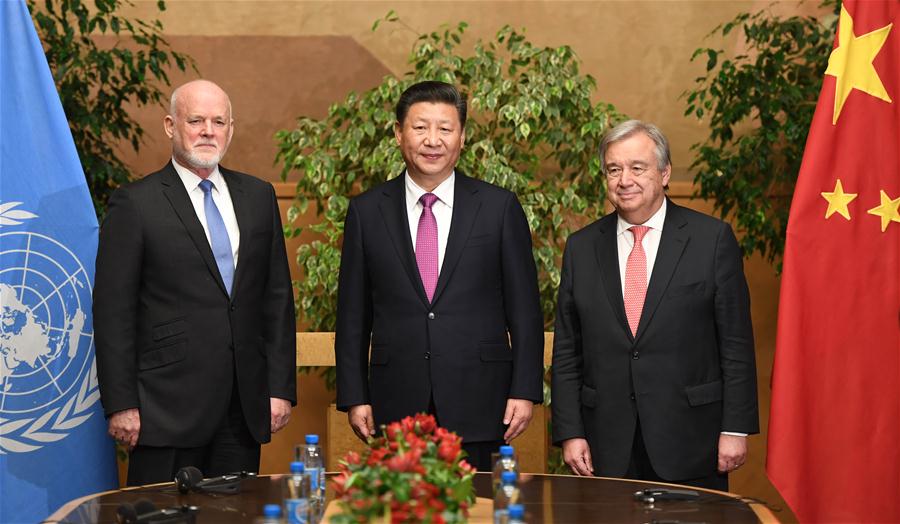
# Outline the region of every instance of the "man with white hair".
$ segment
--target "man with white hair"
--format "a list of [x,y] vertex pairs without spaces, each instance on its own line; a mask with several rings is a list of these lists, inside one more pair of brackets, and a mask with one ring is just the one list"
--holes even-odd
[[230,98],[217,84],[199,79],[175,89],[164,123],[166,135],[172,140],[172,158],[163,169],[118,189],[110,200],[108,213],[101,227],[94,293],[94,320],[99,384],[110,435],[130,449],[128,485],[137,485],[171,480],[179,468],[193,465],[209,477],[242,470],[259,471],[260,446],[287,423],[292,405],[296,404],[295,327],[292,291],[279,211],[272,184],[219,166],[234,132]]
[[569,237],[564,254],[554,340],[552,378],[553,441],[563,448],[564,460],[576,474],[672,482],[727,491],[727,474],[742,466],[747,457],[747,435],[758,432],[756,373],[748,287],[743,271],[742,253],[728,223],[676,205],[664,195],[672,171],[668,142],[657,126],[632,119],[615,127],[601,140],[600,157],[614,211]]

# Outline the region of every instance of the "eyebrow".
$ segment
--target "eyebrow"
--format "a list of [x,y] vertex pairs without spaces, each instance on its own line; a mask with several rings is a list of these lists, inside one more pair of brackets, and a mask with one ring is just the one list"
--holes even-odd
[[611,166],[618,165],[628,164],[629,165],[641,164],[648,165],[652,163],[644,160],[629,160],[624,162],[614,162],[616,161],[607,162],[605,165]]
[[454,124],[454,120],[452,119],[433,120],[422,117],[417,118],[409,120],[416,123],[423,122],[431,123],[432,122],[439,124],[450,124],[450,125]]

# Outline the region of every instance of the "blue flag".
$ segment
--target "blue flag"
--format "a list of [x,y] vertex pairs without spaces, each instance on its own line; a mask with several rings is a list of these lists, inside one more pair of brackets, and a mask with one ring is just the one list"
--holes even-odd
[[32,523],[42,520],[70,499],[117,487],[114,443],[106,434],[106,425],[99,401],[92,328],[91,293],[99,228],[76,150],[41,44],[24,1],[0,0],[0,494],[0,523]]

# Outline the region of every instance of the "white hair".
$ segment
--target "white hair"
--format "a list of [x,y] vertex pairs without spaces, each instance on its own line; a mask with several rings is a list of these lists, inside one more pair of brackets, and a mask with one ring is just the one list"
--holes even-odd
[[655,153],[657,160],[657,166],[660,172],[664,171],[667,166],[671,165],[671,155],[668,141],[665,136],[658,127],[653,124],[637,120],[629,120],[619,124],[612,129],[602,138],[599,149],[601,164],[601,170],[606,174],[605,157],[605,153],[611,144],[622,141],[640,132],[648,136],[655,143]]

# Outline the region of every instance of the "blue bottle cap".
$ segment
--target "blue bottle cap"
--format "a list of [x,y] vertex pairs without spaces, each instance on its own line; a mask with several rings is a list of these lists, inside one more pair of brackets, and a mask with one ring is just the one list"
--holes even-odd
[[281,517],[281,506],[277,504],[266,504],[263,509],[263,513],[264,517]]
[[499,451],[501,456],[511,456],[514,454],[514,450],[513,446],[509,445],[502,445],[504,446],[500,446]]
[[305,469],[304,463],[299,461],[295,461],[290,463],[290,472],[295,474],[299,474],[304,473]]
[[315,434],[310,434],[305,436],[305,440],[306,444],[318,444],[319,440],[319,436]]
[[501,473],[501,479],[502,483],[506,484],[511,483],[515,483],[517,479],[517,472],[513,471],[506,470]]
[[520,504],[513,504],[508,506],[508,514],[510,519],[518,519],[520,520],[524,518],[524,506]]

